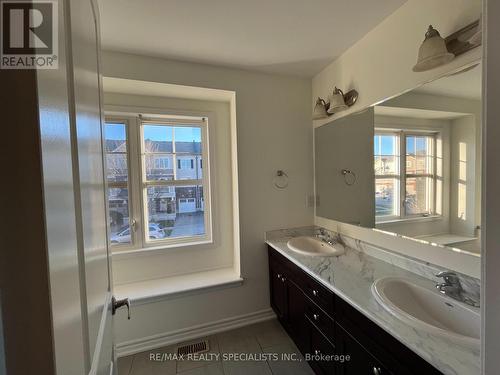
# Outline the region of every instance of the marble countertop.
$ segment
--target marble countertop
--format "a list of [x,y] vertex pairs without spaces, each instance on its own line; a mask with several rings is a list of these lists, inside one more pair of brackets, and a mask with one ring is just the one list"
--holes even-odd
[[374,281],[383,277],[393,276],[404,277],[420,285],[433,285],[432,281],[409,271],[346,246],[344,255],[337,257],[313,257],[296,253],[287,247],[287,241],[293,236],[285,235],[268,237],[266,241],[269,245],[335,293],[375,323],[395,337],[401,342],[445,374],[473,375],[480,374],[480,349],[468,347],[441,336],[431,334],[425,331],[414,328],[397,319],[381,306],[375,299],[371,291],[371,287]]

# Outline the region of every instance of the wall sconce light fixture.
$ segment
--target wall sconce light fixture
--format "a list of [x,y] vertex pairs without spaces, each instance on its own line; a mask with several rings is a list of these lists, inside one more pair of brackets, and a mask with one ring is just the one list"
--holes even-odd
[[316,102],[313,110],[313,114],[312,118],[315,120],[326,118],[331,115],[347,108],[355,104],[357,100],[359,95],[357,91],[353,89],[344,94],[341,90],[336,87],[335,88],[329,98],[330,101],[328,102],[321,98],[318,98]]
[[419,49],[417,62],[413,69],[414,72],[420,72],[429,70],[447,63],[454,59],[455,55],[447,51],[445,40],[440,36],[439,32],[430,25],[425,35],[425,38]]
[[341,90],[336,87],[335,87],[332,93],[329,97],[329,103],[330,103],[329,107],[327,111],[330,115],[348,108],[348,107],[345,102],[344,95],[345,94]]
[[327,118],[328,116],[327,110],[329,106],[330,105],[323,100],[325,99],[318,98],[315,105],[313,112],[313,120],[319,120],[317,119]]
[[443,39],[437,30],[430,25],[425,35],[425,38],[419,49],[417,62],[412,71],[419,72],[426,71],[448,63],[456,57],[480,45],[482,37],[481,31],[482,27],[481,18],[476,21],[468,25]]

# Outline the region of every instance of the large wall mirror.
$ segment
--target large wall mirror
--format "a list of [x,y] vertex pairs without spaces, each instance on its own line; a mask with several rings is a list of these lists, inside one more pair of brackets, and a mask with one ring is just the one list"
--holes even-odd
[[481,200],[481,66],[478,64],[437,80],[363,111],[343,117],[315,129],[315,177],[317,200],[316,216],[399,234],[442,246],[456,248],[480,255]]

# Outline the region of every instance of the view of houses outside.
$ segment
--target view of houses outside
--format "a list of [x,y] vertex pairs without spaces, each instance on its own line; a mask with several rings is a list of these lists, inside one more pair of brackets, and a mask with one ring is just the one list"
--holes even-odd
[[[143,125],[143,170],[148,185],[143,192],[146,196],[148,228],[150,240],[201,235],[205,234],[204,211],[204,198],[202,182],[203,165],[202,154],[201,128],[197,127],[154,125]],[[108,181],[110,187],[108,195],[111,227],[111,243],[131,243],[129,224],[130,215],[128,202],[130,198],[128,181],[127,152],[125,125],[106,123],[106,138]],[[168,181],[179,181],[186,180],[186,184],[169,185]]]
[[400,173],[399,168],[399,139],[398,135],[392,134],[376,134],[374,140],[374,157],[375,179],[375,208],[376,216],[394,216],[399,215],[398,203],[399,201],[399,177]]

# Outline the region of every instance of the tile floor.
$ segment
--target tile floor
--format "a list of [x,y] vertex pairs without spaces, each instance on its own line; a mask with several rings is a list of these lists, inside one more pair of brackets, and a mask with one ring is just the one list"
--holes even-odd
[[[277,320],[268,321],[213,335],[208,337],[210,351],[203,361],[184,360],[156,361],[150,361],[150,353],[176,353],[177,347],[186,343],[160,348],[118,359],[118,375],[168,375],[172,374],[195,375],[302,375],[313,375],[311,368],[303,359],[296,347]],[[246,355],[261,356],[260,361],[235,361],[223,356],[228,353],[242,353]],[[282,360],[281,353],[295,354],[298,361]],[[268,353],[277,353],[278,360],[262,358]]]

